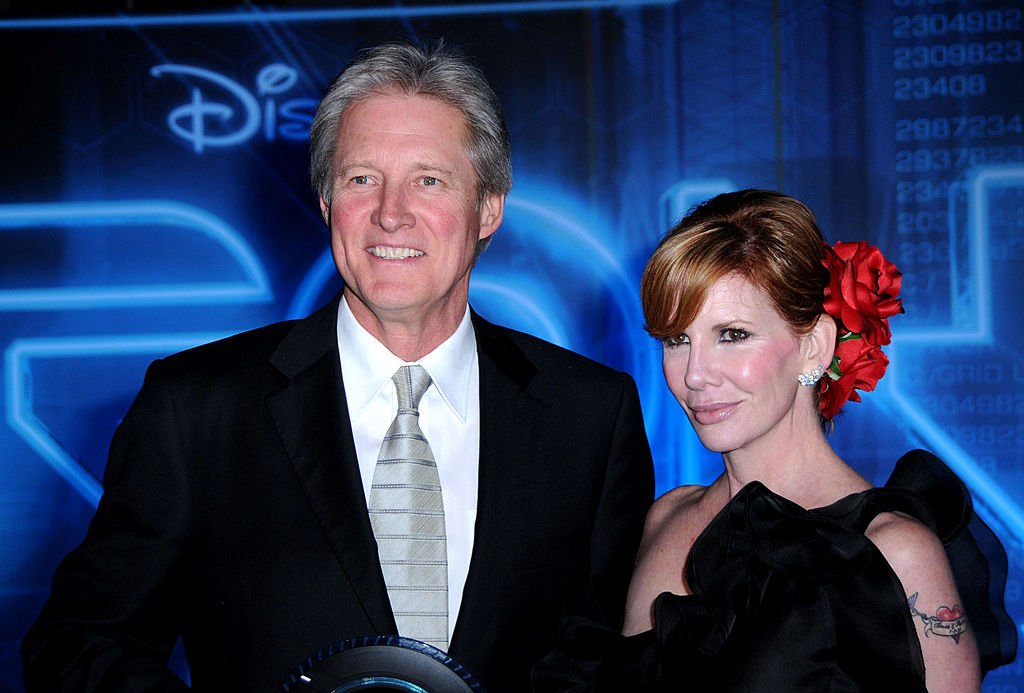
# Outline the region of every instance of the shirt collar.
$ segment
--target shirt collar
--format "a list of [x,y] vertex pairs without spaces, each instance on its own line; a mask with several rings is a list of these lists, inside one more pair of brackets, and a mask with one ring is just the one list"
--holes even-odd
[[[338,309],[337,334],[345,388],[352,416],[356,416],[389,381],[396,370],[407,363],[396,356],[359,324],[343,295]],[[417,362],[427,370],[440,396],[462,422],[466,420],[470,395],[471,378],[476,361],[476,341],[468,304],[466,311],[454,334]]]

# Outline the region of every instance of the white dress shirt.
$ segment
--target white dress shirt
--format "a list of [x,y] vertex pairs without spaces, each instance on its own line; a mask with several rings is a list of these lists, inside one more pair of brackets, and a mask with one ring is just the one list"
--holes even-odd
[[[433,386],[427,389],[419,405],[419,423],[435,457],[442,489],[448,555],[449,641],[453,633],[468,572],[473,545],[478,493],[480,416],[479,401],[479,370],[475,335],[468,306],[457,331],[433,351],[418,361],[432,378]],[[343,297],[339,306],[337,330],[342,376],[365,497],[368,504],[374,470],[384,436],[397,413],[397,396],[391,377],[402,365],[407,365],[359,325]]]

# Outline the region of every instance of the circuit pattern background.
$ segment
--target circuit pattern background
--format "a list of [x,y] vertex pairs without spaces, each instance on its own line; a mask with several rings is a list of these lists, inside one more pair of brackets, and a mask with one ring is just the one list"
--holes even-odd
[[[1010,555],[1009,607],[1019,625],[1024,611],[1024,335],[1016,326],[1024,315],[1024,89],[1022,3],[978,0],[800,1],[564,1],[560,2],[351,3],[346,10],[268,10],[250,5],[194,15],[102,15],[0,20],[0,81],[5,91],[0,174],[0,347],[4,397],[0,409],[0,690],[21,691],[18,643],[44,600],[55,563],[80,540],[98,499],[107,443],[153,358],[244,329],[308,313],[338,290],[322,221],[306,177],[308,123],[321,89],[360,49],[397,35],[457,42],[482,65],[504,104],[512,137],[515,181],[503,226],[475,272],[470,298],[477,311],[633,373],[640,388],[661,493],[676,484],[711,481],[721,461],[703,451],[661,379],[659,345],[644,335],[637,294],[640,270],[663,231],[691,205],[719,191],[744,187],[776,187],[809,203],[830,240],[870,240],[903,270],[907,314],[894,319],[890,370],[878,389],[842,414],[832,441],[840,454],[874,482],[883,482],[897,456],[915,446],[936,451],[968,482],[982,517],[999,533]],[[1024,665],[1019,661],[987,677],[986,692],[1024,690]]]

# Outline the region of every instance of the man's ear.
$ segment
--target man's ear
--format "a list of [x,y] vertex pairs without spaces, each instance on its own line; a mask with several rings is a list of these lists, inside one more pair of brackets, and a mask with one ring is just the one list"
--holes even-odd
[[330,205],[325,201],[323,197],[319,197],[319,201],[322,217],[326,225],[330,228]]
[[490,236],[496,231],[502,222],[505,197],[504,195],[486,195],[480,204],[479,218],[480,220],[480,232],[478,238],[481,240]]
[[819,365],[829,368],[831,365],[836,346],[837,326],[833,318],[827,314],[822,314],[811,331],[804,339],[804,348],[809,370]]

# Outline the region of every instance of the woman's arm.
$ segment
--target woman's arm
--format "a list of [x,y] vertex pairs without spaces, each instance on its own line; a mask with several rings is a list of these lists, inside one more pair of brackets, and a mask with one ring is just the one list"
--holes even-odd
[[643,534],[634,570],[627,594],[623,633],[628,636],[653,629],[653,604],[656,597],[666,591],[676,594],[686,594],[683,573],[687,554],[694,538],[701,527],[692,527],[693,519],[688,511],[706,489],[700,486],[683,486],[672,490],[659,498],[651,507],[646,517]]
[[920,522],[902,515],[888,513],[878,516],[865,533],[877,546],[901,582],[908,599],[908,607],[915,626],[924,659],[927,689],[933,693],[944,691],[980,691],[981,677],[976,641],[957,589],[943,546],[935,534]]

